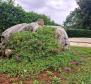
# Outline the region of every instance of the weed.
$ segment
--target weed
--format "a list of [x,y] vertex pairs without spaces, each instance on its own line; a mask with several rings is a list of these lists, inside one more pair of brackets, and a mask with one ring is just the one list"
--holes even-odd
[[53,74],[51,71],[47,71],[47,75],[50,76],[54,75]]
[[61,84],[60,78],[59,78],[55,76],[54,76],[51,81],[51,84]]
[[39,84],[39,81],[38,80],[34,80],[33,83],[34,84]]

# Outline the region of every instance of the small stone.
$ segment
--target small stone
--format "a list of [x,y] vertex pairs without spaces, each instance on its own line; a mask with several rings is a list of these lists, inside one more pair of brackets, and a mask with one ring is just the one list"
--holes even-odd
[[70,67],[65,67],[64,70],[64,72],[68,72],[67,73],[72,71]]
[[19,62],[21,61],[21,59],[18,53],[16,56],[16,61]]
[[79,65],[79,62],[78,62],[74,60],[70,62],[70,64],[75,65]]
[[5,53],[4,51],[6,57],[8,57],[9,58],[12,54],[13,53],[11,49],[5,49]]

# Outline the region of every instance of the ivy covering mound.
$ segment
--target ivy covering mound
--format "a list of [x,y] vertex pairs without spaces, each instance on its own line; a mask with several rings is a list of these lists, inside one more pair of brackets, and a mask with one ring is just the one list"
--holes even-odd
[[[17,33],[12,36],[10,40],[7,44],[7,48],[9,48],[13,50],[13,53],[12,58],[8,59],[0,59],[0,72],[3,73],[7,73],[14,76],[18,75],[25,76],[30,74],[28,73],[33,74],[37,74],[44,70],[49,69],[49,68],[53,70],[57,70],[61,67],[68,66],[70,65],[70,61],[73,60],[79,60],[78,56],[76,56],[70,51],[61,51],[61,50],[58,44],[56,39],[55,38],[55,29],[51,28],[42,28],[44,29],[40,29],[36,32],[31,32],[29,31]],[[16,60],[16,55],[19,55],[20,59],[20,62],[16,61],[15,58]]]

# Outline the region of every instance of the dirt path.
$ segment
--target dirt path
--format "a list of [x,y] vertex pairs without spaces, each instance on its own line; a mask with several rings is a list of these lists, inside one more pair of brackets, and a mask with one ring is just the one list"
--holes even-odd
[[70,45],[73,46],[88,47],[91,47],[91,38],[69,38],[70,42]]

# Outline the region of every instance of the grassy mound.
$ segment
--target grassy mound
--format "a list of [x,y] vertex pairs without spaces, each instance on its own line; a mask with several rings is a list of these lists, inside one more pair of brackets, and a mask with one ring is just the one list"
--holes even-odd
[[[60,48],[55,38],[55,30],[51,28],[43,28],[45,29],[40,29],[36,32],[35,33],[31,32],[22,32],[14,34],[11,39],[7,44],[7,48],[9,48],[13,50],[14,51],[13,55],[11,59],[0,59],[0,72],[2,73],[6,73],[10,74],[14,76],[19,75],[23,76],[31,74],[37,74],[44,70],[49,69],[49,68],[53,70],[57,70],[61,67],[68,66],[71,64],[69,62],[72,60],[79,60],[78,56],[76,56],[70,51],[64,51],[64,52],[60,50]],[[15,59],[16,54],[18,54],[20,57],[22,61],[18,63]]]
[[13,35],[11,39],[8,43],[7,47],[13,50],[14,50],[14,55],[19,54],[21,58],[26,59],[30,59],[28,60],[32,61],[36,59],[40,59],[44,58],[45,59],[47,57],[59,55],[57,54],[60,53],[59,45],[58,45],[56,40],[55,37],[55,33],[54,29],[50,28],[43,28],[45,29],[41,29],[36,32],[32,33],[34,32],[29,32],[29,31],[17,33]]

